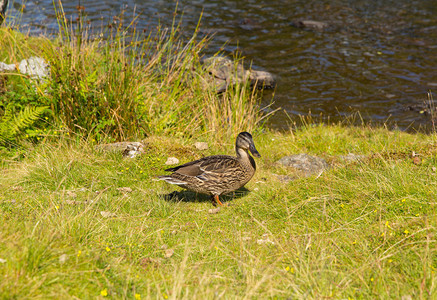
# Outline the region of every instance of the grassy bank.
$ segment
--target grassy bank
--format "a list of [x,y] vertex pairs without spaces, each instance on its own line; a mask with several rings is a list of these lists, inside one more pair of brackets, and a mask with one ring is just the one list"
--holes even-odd
[[[399,299],[403,296],[410,296],[414,299],[431,299],[436,297],[436,193],[436,135],[415,135],[372,128],[333,126],[309,126],[288,134],[265,132],[253,136],[263,158],[257,160],[258,168],[254,178],[247,186],[250,192],[228,199],[231,205],[216,214],[208,214],[211,205],[208,198],[185,192],[179,200],[166,198],[175,187],[151,180],[155,175],[163,173],[167,156],[176,156],[183,162],[206,155],[233,152],[233,138],[202,152],[194,149],[189,140],[154,136],[146,139],[146,154],[135,159],[122,159],[119,154],[98,152],[90,143],[65,139],[41,144],[31,149],[21,161],[4,161],[1,167],[0,226],[0,250],[1,298],[53,298],[204,299],[220,298],[229,299],[265,298],[280,299],[372,299]],[[334,166],[317,177],[301,178],[289,183],[281,183],[274,174],[294,175],[294,171],[273,164],[284,155],[304,152],[323,157]],[[361,162],[346,163],[339,157],[349,153],[365,155]],[[413,151],[421,161],[410,158]],[[128,186],[133,192],[123,191]]]
[[[137,32],[134,23],[112,25],[101,35],[70,27],[60,6],[57,12],[61,30],[56,38],[31,37],[7,28],[0,28],[0,61],[17,64],[29,56],[40,56],[50,63],[51,76],[41,83],[15,72],[0,75],[0,244],[0,299],[86,299],[90,298],[129,299],[372,299],[432,299],[437,297],[436,202],[436,135],[410,134],[378,128],[309,124],[285,134],[262,129],[257,96],[243,83],[220,96],[203,81],[205,73],[199,62],[208,39],[198,39],[196,31],[188,41],[179,35],[177,26],[167,30],[160,28],[151,33]],[[174,156],[185,162],[212,154],[233,154],[236,134],[241,131],[250,131],[262,156],[257,162],[258,170],[245,191],[223,199],[231,204],[214,215],[209,212],[212,206],[208,197],[182,191],[177,197],[169,195],[176,187],[152,179],[162,173],[168,156]],[[306,153],[325,158],[333,167],[314,177],[301,178],[296,171],[275,164],[283,155]],[[119,153],[100,152],[95,146],[100,142],[124,140],[144,140],[146,153],[134,159],[123,159]],[[195,150],[193,141],[207,141],[211,147],[205,151]],[[361,155],[361,161],[349,162],[340,157],[349,153]],[[280,181],[277,175],[296,176],[295,180],[287,183]]]

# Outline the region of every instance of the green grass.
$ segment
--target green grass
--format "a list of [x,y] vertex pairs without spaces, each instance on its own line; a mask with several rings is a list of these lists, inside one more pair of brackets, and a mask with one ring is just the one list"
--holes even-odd
[[[223,143],[215,142],[213,136],[206,140],[211,146],[209,150],[200,152],[191,145],[193,140],[153,136],[146,139],[146,154],[135,159],[123,159],[116,153],[98,152],[90,143],[65,139],[44,142],[33,148],[21,159],[5,158],[1,166],[0,189],[0,258],[7,261],[0,263],[0,299],[48,298],[207,299],[217,298],[232,299],[399,299],[403,296],[410,296],[414,299],[432,299],[437,296],[436,283],[437,254],[436,239],[436,136],[404,133],[364,127],[324,126],[305,127],[286,134],[267,132],[254,135],[254,140],[263,158],[257,159],[258,171],[247,186],[249,192],[225,199],[232,205],[215,214],[207,213],[212,206],[208,198],[183,191],[184,201],[164,197],[177,188],[152,179],[162,173],[168,156],[175,156],[184,162],[207,155],[221,153],[233,154],[234,136]],[[323,157],[334,166],[317,177],[301,178],[286,184],[278,181],[274,174],[294,174],[293,170],[277,166],[274,162],[284,155],[304,152]],[[366,155],[364,161],[346,164],[338,156],[351,153]],[[411,156],[413,150],[422,159],[420,164],[413,163]],[[133,192],[126,193],[116,189],[129,186]],[[101,212],[114,213],[112,217],[103,217]]]

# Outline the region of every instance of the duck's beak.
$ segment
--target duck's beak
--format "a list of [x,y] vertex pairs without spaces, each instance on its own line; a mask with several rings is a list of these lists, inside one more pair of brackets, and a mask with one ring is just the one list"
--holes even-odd
[[249,149],[253,156],[257,157],[261,157],[261,156],[255,147],[254,143],[251,143],[249,147]]

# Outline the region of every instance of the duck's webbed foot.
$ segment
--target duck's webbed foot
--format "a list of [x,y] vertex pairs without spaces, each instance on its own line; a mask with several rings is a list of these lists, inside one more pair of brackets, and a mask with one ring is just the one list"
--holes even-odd
[[212,198],[213,205],[215,206],[220,205],[218,206],[223,206],[223,203],[219,200],[219,196],[217,195],[213,195]]

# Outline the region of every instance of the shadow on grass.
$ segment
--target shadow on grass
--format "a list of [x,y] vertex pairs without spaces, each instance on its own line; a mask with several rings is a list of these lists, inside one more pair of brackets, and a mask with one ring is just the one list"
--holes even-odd
[[[194,203],[203,202],[210,202],[214,205],[216,204],[212,197],[208,195],[196,193],[191,191],[184,190],[182,191],[174,191],[168,194],[162,194],[163,199],[170,202],[190,202]],[[222,203],[228,202],[234,199],[242,197],[246,195],[251,191],[246,188],[242,187],[236,191],[225,195],[221,195],[219,198]]]

